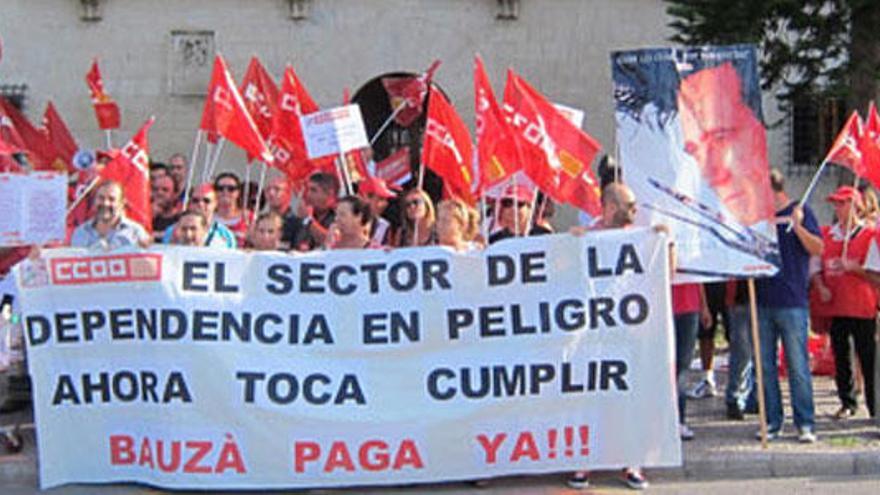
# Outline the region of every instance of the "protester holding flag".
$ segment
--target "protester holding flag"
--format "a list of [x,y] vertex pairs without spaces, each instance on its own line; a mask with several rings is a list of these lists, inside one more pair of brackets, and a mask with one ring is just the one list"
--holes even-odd
[[392,245],[399,247],[420,246],[434,244],[436,240],[435,226],[436,216],[433,202],[428,194],[424,190],[416,189],[411,189],[403,195],[400,228]]
[[70,245],[74,247],[101,248],[107,250],[128,246],[140,246],[144,247],[150,244],[150,237],[141,225],[127,218],[124,213],[125,202],[123,186],[117,182],[107,180],[98,185],[95,192],[95,214],[93,218],[76,228],[71,236]]
[[316,172],[309,177],[305,193],[298,206],[298,216],[300,220],[300,228],[294,233],[292,248],[299,251],[310,251],[325,245],[328,229],[335,219],[335,208],[340,188],[340,182],[335,174],[324,172]]
[[229,172],[223,172],[214,179],[214,189],[217,194],[217,207],[214,218],[232,231],[236,238],[239,248],[244,246],[248,228],[247,211],[242,204],[242,183],[236,174]]
[[876,320],[878,297],[877,290],[871,284],[863,267],[870,247],[877,233],[861,219],[862,199],[857,189],[843,185],[826,199],[833,205],[837,222],[833,225],[822,227],[822,239],[824,243],[820,271],[813,277],[824,311],[819,310],[824,314],[832,317],[830,332],[836,370],[835,379],[841,406],[834,415],[834,419],[842,419],[856,415],[857,407],[853,371],[851,338],[853,339],[865,382],[865,401],[871,417],[876,415],[874,389],[874,370],[876,354]]
[[270,211],[260,214],[251,227],[248,237],[247,247],[255,250],[266,251],[275,251],[283,249],[281,241],[283,221],[282,217],[277,213],[273,211]]
[[[217,196],[212,184],[206,183],[194,188],[190,201],[189,210],[198,212],[204,216],[208,227],[203,246],[233,249],[237,247],[237,242],[233,233],[224,225],[213,218],[217,207]],[[178,223],[167,228],[163,237],[163,243],[168,244],[179,241]]]
[[448,199],[440,202],[437,208],[437,220],[436,224],[437,244],[450,247],[459,252],[466,252],[482,249],[483,245],[477,239],[479,232],[479,214],[460,199]]
[[396,184],[389,184],[381,178],[368,176],[358,183],[358,193],[370,206],[372,214],[374,218],[370,234],[373,241],[380,245],[386,246],[390,245],[392,236],[394,229],[390,222],[381,216],[387,208],[390,200],[394,199],[397,195],[396,191],[400,189]]
[[334,249],[353,249],[376,248],[381,246],[371,240],[370,234],[373,218],[369,204],[358,196],[351,195],[340,199],[336,207],[335,219],[331,227],[332,235],[327,248]]

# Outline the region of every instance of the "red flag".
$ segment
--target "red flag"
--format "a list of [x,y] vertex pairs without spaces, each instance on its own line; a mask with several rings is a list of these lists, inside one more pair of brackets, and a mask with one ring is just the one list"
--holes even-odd
[[274,165],[286,174],[291,181],[297,186],[313,172],[318,169],[334,171],[333,157],[312,161],[308,159],[303,133],[299,117],[319,110],[319,108],[300,81],[293,68],[288,65],[282,78],[282,82],[270,143],[275,160]]
[[496,99],[481,59],[477,54],[474,64],[474,83],[476,126],[476,137],[478,145],[477,160],[479,175],[479,183],[478,190],[483,191],[501,182],[519,169],[522,159],[516,138],[501,109]]
[[876,187],[880,187],[880,118],[873,100],[870,104],[868,115],[864,123],[863,132],[859,140],[859,147],[862,157],[862,163],[861,170],[857,171],[856,173],[868,180]]
[[222,136],[241,148],[250,155],[258,157],[263,161],[268,163],[272,161],[272,154],[259,132],[253,120],[247,110],[244,102],[221,56],[217,55],[214,63],[211,82],[209,86],[200,127],[208,133],[209,139],[213,136]]
[[432,87],[429,94],[428,112],[421,157],[422,163],[431,169],[443,179],[445,187],[455,196],[472,205],[476,202],[472,193],[472,157],[473,150],[468,129],[453,107],[438,90]]
[[[524,171],[543,191],[558,200],[569,203],[596,216],[601,210],[600,189],[590,166],[600,148],[599,143],[572,123],[524,79],[509,70],[504,99],[504,108],[514,129],[522,151]],[[572,196],[576,194],[585,196]]]
[[[241,86],[241,92],[246,107],[263,139],[268,139],[271,134],[274,116],[276,112],[279,94],[278,88],[272,78],[257,58],[253,56],[251,60]],[[249,155],[248,160],[254,159]]]
[[[0,97],[0,132],[4,133],[3,137],[7,141],[23,150],[27,155],[36,170],[66,170],[66,166],[61,163],[56,163],[57,152],[50,141],[10,102],[5,98]],[[9,130],[10,126],[14,131],[14,133]]]
[[399,149],[375,165],[375,177],[382,179],[387,183],[401,186],[412,179],[410,160],[410,150],[408,146],[404,146]]
[[52,145],[56,151],[59,159],[64,163],[68,172],[75,171],[72,164],[73,157],[79,148],[76,142],[62,118],[51,101],[49,101],[44,112],[42,130],[47,139]]
[[413,77],[393,77],[383,78],[382,82],[387,92],[392,111],[398,111],[394,120],[403,127],[408,127],[422,114],[424,100],[429,88],[434,73],[440,64],[440,60],[435,60],[424,74]]
[[150,233],[152,229],[152,212],[150,204],[149,157],[148,132],[155,119],[152,117],[146,121],[138,132],[128,141],[115,158],[104,166],[100,173],[101,179],[115,181],[123,185],[126,204],[126,213],[127,217],[143,226]]
[[85,78],[90,90],[91,97],[99,128],[103,130],[116,129],[120,128],[120,111],[118,106],[114,100],[104,91],[103,83],[99,68],[97,59],[94,59],[92,65]]
[[863,131],[863,123],[857,111],[853,111],[836,138],[824,160],[836,164],[852,169],[857,174],[861,168],[862,154],[859,145]]
[[[0,173],[19,172],[22,170],[20,166],[12,156],[13,154],[21,152],[20,148],[5,141],[1,131],[0,134]],[[4,117],[0,116],[0,120]]]

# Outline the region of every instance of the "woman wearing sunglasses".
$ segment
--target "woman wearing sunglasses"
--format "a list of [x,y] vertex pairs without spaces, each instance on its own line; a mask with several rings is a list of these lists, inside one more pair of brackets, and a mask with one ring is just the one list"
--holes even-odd
[[394,244],[396,247],[423,246],[436,243],[435,224],[435,212],[432,200],[424,190],[412,189],[404,193],[401,214],[401,226]]
[[217,196],[217,209],[215,213],[216,220],[228,227],[234,233],[239,248],[244,247],[248,229],[247,225],[246,212],[242,209],[241,182],[236,174],[229,172],[223,172],[214,179],[214,186]]

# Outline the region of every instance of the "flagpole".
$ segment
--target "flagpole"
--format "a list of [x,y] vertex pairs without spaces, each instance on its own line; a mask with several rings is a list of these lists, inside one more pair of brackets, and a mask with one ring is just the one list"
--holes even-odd
[[348,153],[340,154],[340,162],[342,166],[343,177],[345,181],[348,194],[354,194],[354,190],[352,181],[348,166]]
[[78,197],[76,197],[67,210],[65,217],[70,215],[82,200],[86,198],[93,188],[97,185],[100,180],[100,176],[98,176],[93,179]]
[[480,198],[481,228],[482,237],[483,236],[484,243],[488,244],[488,235],[489,225],[487,221],[487,203],[485,193],[485,188],[481,191]]
[[767,449],[767,431],[766,410],[764,394],[763,371],[759,333],[759,325],[757,313],[756,292],[754,278],[748,278],[747,283],[750,311],[750,319],[757,387],[758,411],[762,449]]
[[[846,261],[847,255],[848,245],[851,233],[851,228],[853,223],[856,198],[852,198],[850,201],[850,206],[848,215],[847,219],[846,234],[844,238],[844,242],[841,259]],[[854,173],[853,189],[856,190],[858,185],[859,177],[858,175]]]
[[517,190],[517,181],[515,173],[512,177],[512,183],[511,188],[512,188],[514,204],[513,203],[514,213],[514,236],[520,236],[520,225],[518,213],[519,204]]
[[214,156],[211,162],[210,171],[208,176],[205,182],[211,182],[216,170],[217,165],[222,154],[223,149],[226,139],[224,138],[220,138],[215,150]]
[[267,170],[267,164],[263,161],[259,180],[258,185],[256,201],[254,210],[254,214],[258,216],[260,209],[261,205],[261,201]]
[[112,141],[112,129],[106,129],[104,130],[105,134],[105,138],[106,146],[108,151],[112,149],[113,148]]
[[190,159],[184,193],[183,210],[186,211],[187,209],[190,197],[190,191],[192,180],[194,176],[194,169],[197,163],[197,157],[199,149],[204,132],[200,129],[199,129],[194,140],[193,151]]
[[204,183],[207,182],[207,178],[209,171],[209,169],[214,150],[217,145],[216,143],[211,143],[209,138],[206,143],[206,147],[205,154],[203,162],[203,170],[202,170],[200,183]]
[[409,106],[408,102],[405,101],[399,105],[383,123],[375,134],[371,137],[370,142],[371,147],[375,143],[391,123],[403,109]]
[[[534,221],[536,217],[536,209],[539,190],[536,186],[533,196],[526,226],[526,236],[531,229]],[[546,200],[546,194],[545,197]]]
[[253,165],[249,161],[245,167],[245,178],[243,183],[242,192],[242,209],[246,224],[250,226],[250,222],[247,213],[247,209],[249,197],[250,185],[251,170]]
[[[823,170],[827,166],[828,162],[827,158],[822,161],[820,165],[798,203],[798,208],[803,208],[804,204],[808,201],[810,195],[812,194],[813,190],[817,184]],[[785,232],[790,232],[793,228],[793,224],[790,224]]]

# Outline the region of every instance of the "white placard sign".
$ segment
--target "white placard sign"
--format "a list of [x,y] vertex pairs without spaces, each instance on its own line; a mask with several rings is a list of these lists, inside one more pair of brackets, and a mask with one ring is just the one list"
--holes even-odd
[[313,159],[331,155],[344,153],[353,150],[368,147],[369,143],[366,133],[361,112],[358,105],[354,104],[308,114],[300,117],[309,159]]
[[54,242],[63,242],[66,234],[65,225],[67,197],[67,174],[51,172],[36,172],[27,174],[0,173],[0,230],[0,247],[18,246],[33,244],[44,244]]

